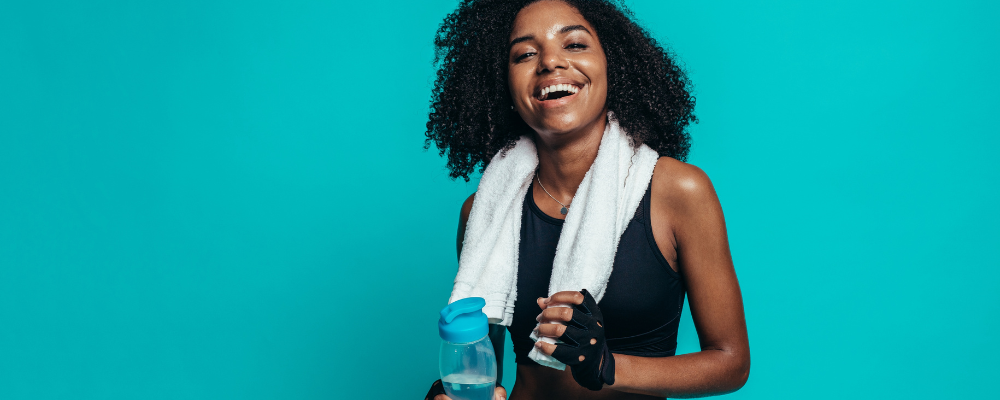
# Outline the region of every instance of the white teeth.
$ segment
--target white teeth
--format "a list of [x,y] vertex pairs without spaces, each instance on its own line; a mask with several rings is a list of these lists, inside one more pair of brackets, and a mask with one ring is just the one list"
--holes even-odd
[[579,88],[571,84],[559,84],[553,85],[542,89],[540,95],[541,99],[546,99],[548,94],[554,92],[563,91],[568,92],[571,94],[575,94],[579,92]]

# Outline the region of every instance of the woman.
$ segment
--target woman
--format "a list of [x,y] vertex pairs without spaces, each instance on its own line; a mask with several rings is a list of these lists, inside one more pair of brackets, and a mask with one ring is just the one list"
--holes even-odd
[[[524,200],[515,310],[509,329],[517,358],[517,379],[511,395],[515,399],[625,399],[703,396],[737,391],[748,380],[750,356],[740,291],[729,252],[723,214],[710,180],[700,169],[684,162],[689,146],[685,126],[695,120],[690,85],[680,68],[619,6],[602,0],[466,0],[444,21],[435,43],[440,64],[426,136],[447,156],[451,176],[464,178],[513,146],[523,134],[533,139],[537,151],[538,167]],[[609,110],[634,146],[647,145],[659,154],[647,191],[621,239],[603,298],[597,304],[587,291],[564,291],[548,296],[549,276],[561,225],[582,181],[596,159],[601,140],[609,124]],[[544,355],[558,355],[557,345],[528,338],[539,321],[538,336],[568,340],[579,309],[587,311],[591,343],[606,353],[579,353],[579,363],[563,354],[569,367],[562,371],[537,364],[527,355],[534,345]],[[675,356],[677,326],[686,290],[702,351]],[[475,193],[462,206],[457,243],[461,255],[468,217],[475,203]],[[501,356],[505,327],[491,326],[491,338]],[[428,397],[441,400],[448,398],[434,387]],[[497,386],[496,399],[508,396],[504,387]]]

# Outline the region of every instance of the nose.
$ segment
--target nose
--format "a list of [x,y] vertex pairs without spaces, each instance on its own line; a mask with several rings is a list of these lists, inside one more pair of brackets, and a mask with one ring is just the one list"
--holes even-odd
[[555,71],[557,69],[564,69],[568,68],[568,62],[567,60],[560,51],[543,51],[540,55],[537,73],[541,74],[542,73]]

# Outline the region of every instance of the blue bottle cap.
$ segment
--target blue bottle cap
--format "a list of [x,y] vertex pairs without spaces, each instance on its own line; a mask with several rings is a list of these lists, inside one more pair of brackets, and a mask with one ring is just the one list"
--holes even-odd
[[478,297],[470,297],[453,302],[440,311],[440,318],[438,323],[440,336],[443,340],[454,343],[469,343],[480,339],[488,334],[488,318],[481,310],[486,304],[485,299]]

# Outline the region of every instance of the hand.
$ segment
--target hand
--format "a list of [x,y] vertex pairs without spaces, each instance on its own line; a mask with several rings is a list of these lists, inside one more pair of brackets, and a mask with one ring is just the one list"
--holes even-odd
[[[538,302],[542,312],[537,318],[540,323],[537,336],[560,339],[563,343],[552,344],[539,341],[534,344],[543,353],[551,356],[570,367],[574,378],[580,385],[594,391],[599,390],[606,384],[610,385],[614,384],[614,358],[607,346],[604,333],[603,316],[595,300],[585,288],[579,292],[567,291],[557,293],[548,298],[539,298]],[[558,305],[567,305],[570,307],[553,307]]]
[[[441,380],[435,381],[427,395],[426,395],[424,400],[453,400],[445,394]],[[507,396],[507,393],[504,387],[497,385],[494,392],[493,400],[506,400]]]

